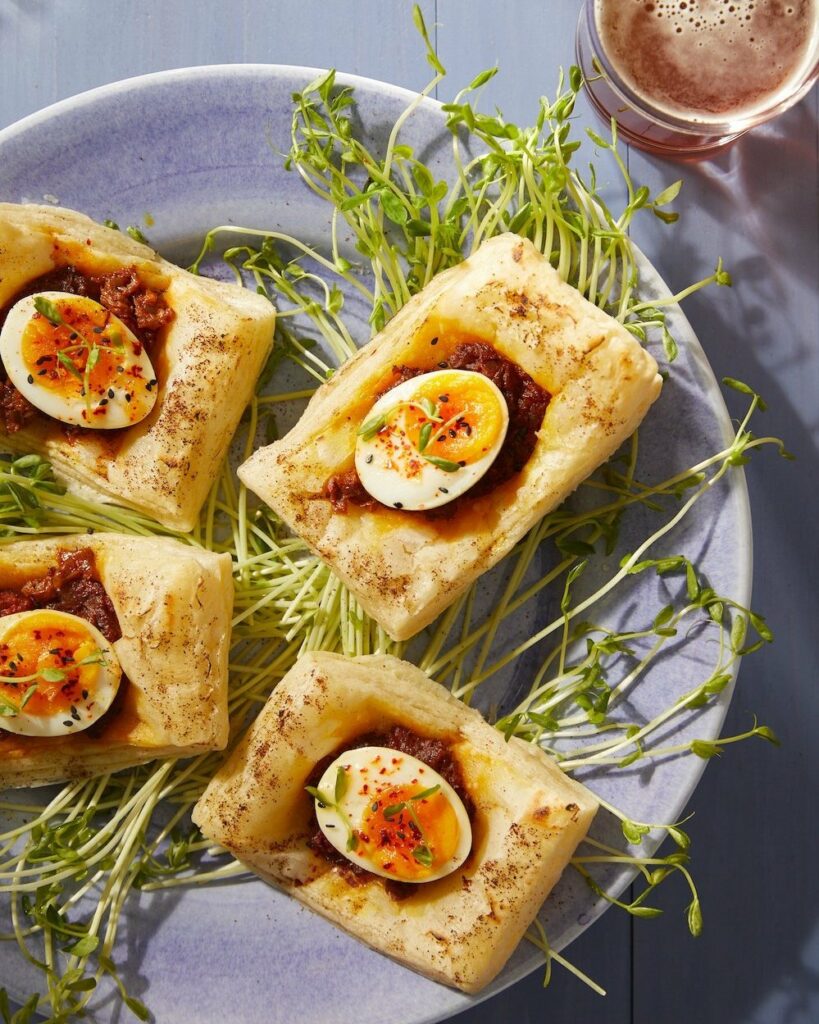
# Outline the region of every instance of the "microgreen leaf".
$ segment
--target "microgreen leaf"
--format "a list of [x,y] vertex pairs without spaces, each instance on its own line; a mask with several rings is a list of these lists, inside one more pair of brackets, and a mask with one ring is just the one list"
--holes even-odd
[[642,842],[642,837],[647,834],[650,830],[648,826],[643,824],[634,822],[627,820],[622,820],[622,828],[623,834],[628,842],[633,845],[638,845]]
[[333,799],[325,794],[317,788],[312,786],[305,786],[304,788],[308,794],[314,798],[319,803],[327,807],[333,807],[334,803]]
[[38,683],[32,683],[26,691],[20,703],[20,710],[23,710],[37,691],[38,687]]
[[64,681],[66,677],[66,673],[62,670],[52,667],[47,667],[39,671],[40,677],[47,682],[55,683]]
[[82,373],[71,358],[62,351],[57,351],[57,358],[60,364],[73,376],[77,379],[82,382],[84,378]]
[[427,867],[431,867],[433,860],[433,856],[431,851],[428,846],[424,844],[415,847],[412,852],[413,858],[420,864]]
[[139,227],[132,225],[126,226],[126,233],[134,240],[146,245],[150,245],[149,241]]
[[384,428],[387,422],[387,416],[384,414],[366,420],[358,430],[357,434],[365,440],[369,440]]
[[699,899],[695,898],[687,908],[687,920],[689,929],[694,938],[701,935],[703,924],[701,908]]
[[440,791],[441,787],[440,784],[437,784],[409,797],[411,801],[420,801],[426,799]]
[[418,446],[419,452],[424,452],[429,443],[433,427],[432,422],[426,422],[421,428],[419,435],[419,441]]
[[681,178],[670,185],[655,197],[654,202],[654,206],[662,206],[671,202],[676,198],[680,191],[683,183]]
[[691,752],[703,759],[709,759],[713,757],[718,756],[723,752],[723,748],[717,743],[709,740],[693,740],[690,745]]
[[339,804],[343,798],[348,789],[349,777],[344,767],[340,766],[337,771],[334,793],[334,800],[335,804]]
[[64,324],[63,318],[56,304],[42,295],[39,295],[34,298],[34,306],[36,311],[55,326],[59,326]]
[[428,455],[423,455],[424,459],[443,471],[449,473],[453,473],[464,467],[462,467],[459,463],[436,456]]

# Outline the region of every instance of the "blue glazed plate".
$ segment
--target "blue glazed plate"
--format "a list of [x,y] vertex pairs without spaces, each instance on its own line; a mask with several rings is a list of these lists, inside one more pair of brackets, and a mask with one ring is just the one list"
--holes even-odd
[[[141,224],[155,246],[168,258],[188,261],[207,230],[218,224],[238,224],[290,233],[320,246],[327,235],[327,211],[294,174],[283,171],[280,153],[288,147],[292,94],[317,74],[305,68],[239,65],[184,69],[121,82],[57,104],[0,132],[0,201],[55,203],[122,224]],[[124,915],[116,958],[130,992],[146,1002],[158,1020],[187,1024],[306,1022],[310,1024],[424,1024],[445,1019],[478,1001],[422,978],[367,949],[261,882],[254,880],[158,894],[132,894]],[[668,320],[682,351],[661,397],[641,430],[640,478],[661,480],[718,450],[733,433],[722,398],[701,348],[682,313],[676,308]],[[684,553],[695,559],[712,586],[747,606],[750,597],[751,531],[744,477],[738,471],[702,500],[682,525],[654,554]],[[700,776],[704,761],[688,756],[645,767],[580,775],[598,794],[640,821],[669,822],[678,819]],[[653,667],[637,688],[628,710],[632,717],[650,717],[706,676],[712,657],[706,640],[695,637]],[[548,904],[545,919],[551,943],[559,950],[606,909],[574,872],[567,872]],[[363,131],[377,145],[412,97],[406,91],[369,80],[346,77],[339,80],[354,86]],[[645,574],[622,586],[596,615],[614,628],[664,604],[661,584]],[[439,106],[424,102],[407,125],[404,138],[446,174],[448,140]],[[717,736],[730,698],[730,687],[714,705],[673,725],[664,740],[674,742]],[[560,595],[548,594],[518,616],[503,640],[516,644],[556,616]],[[39,984],[12,944],[0,944],[0,979],[20,998]],[[523,942],[495,983],[478,998],[490,996],[542,964],[541,955]],[[525,689],[532,663],[524,659],[497,684],[492,699],[506,705]],[[644,257],[639,257],[641,292],[650,299],[669,292]],[[638,512],[625,528],[624,545],[651,532],[650,512]],[[345,311],[354,337],[367,339],[366,311],[350,302]],[[118,1020],[115,999],[97,1000],[93,1020]],[[489,607],[503,567],[483,579],[481,599]],[[602,881],[618,893],[632,877],[627,871],[611,871]],[[614,837],[618,829],[602,814],[595,826],[599,836]],[[600,581],[617,564],[615,557],[593,569]]]

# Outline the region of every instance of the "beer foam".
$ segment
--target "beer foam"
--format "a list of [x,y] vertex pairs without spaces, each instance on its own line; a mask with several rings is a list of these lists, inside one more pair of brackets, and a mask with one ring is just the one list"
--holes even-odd
[[735,122],[772,106],[787,95],[808,71],[819,26],[819,0],[621,0],[595,0],[595,20],[603,48],[613,67],[629,87],[655,107],[673,115],[702,122]]

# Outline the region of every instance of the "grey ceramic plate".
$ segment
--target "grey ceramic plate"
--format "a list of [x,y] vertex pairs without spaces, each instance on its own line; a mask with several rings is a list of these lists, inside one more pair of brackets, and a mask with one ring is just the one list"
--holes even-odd
[[[291,94],[315,76],[311,69],[243,65],[173,71],[111,85],[53,106],[0,133],[0,200],[57,203],[122,224],[153,224],[145,228],[156,247],[170,258],[188,259],[207,229],[222,222],[286,231],[319,244],[326,236],[327,212],[293,173],[284,172],[279,152],[288,146]],[[360,945],[256,880],[162,895],[133,894],[125,914],[117,957],[129,989],[147,1003],[158,1019],[183,1024],[304,1021],[308,1024],[418,1024],[441,1020],[469,1006],[474,1000],[417,976]],[[671,322],[682,351],[672,375],[641,433],[640,478],[660,480],[717,450],[732,432],[725,407],[703,352],[681,312],[674,311]],[[751,536],[745,483],[737,472],[717,492],[706,495],[680,529],[655,552],[683,552],[696,559],[712,585],[746,605],[750,596]],[[638,820],[657,822],[676,820],[694,788],[705,762],[687,756],[645,768],[586,774],[582,780]],[[707,639],[695,635],[654,666],[638,687],[628,710],[632,718],[649,717],[704,677],[712,658]],[[569,871],[550,900],[545,920],[552,944],[562,948],[605,909],[575,873]],[[353,77],[362,128],[377,145],[411,97],[404,90]],[[652,617],[665,602],[662,585],[645,575],[628,582],[597,615],[613,626]],[[446,135],[439,106],[428,101],[408,123],[405,138],[446,174]],[[555,616],[559,595],[547,594],[515,619],[501,643],[518,642]],[[716,736],[730,696],[725,691],[719,703],[673,727],[676,740]],[[20,996],[37,984],[10,943],[0,945],[0,978]],[[492,994],[540,965],[542,957],[524,942],[486,995]],[[524,659],[497,683],[493,698],[506,703],[525,688],[535,662]],[[652,531],[650,512],[633,515],[624,528],[623,550]],[[646,297],[668,294],[647,261],[641,259],[641,287]],[[354,336],[368,337],[364,311],[350,303],[346,311]],[[488,605],[503,573],[502,568],[482,581],[482,600]],[[613,871],[604,880],[616,892],[624,887],[630,875]],[[98,1005],[97,1020],[118,1019],[113,1000]],[[617,835],[612,823],[601,816],[595,827],[602,835]],[[617,563],[595,565],[598,580]]]

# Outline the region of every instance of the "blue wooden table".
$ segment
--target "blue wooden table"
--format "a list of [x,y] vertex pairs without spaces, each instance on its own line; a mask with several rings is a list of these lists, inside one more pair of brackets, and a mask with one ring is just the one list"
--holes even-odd
[[[815,89],[799,106],[708,162],[684,166],[626,151],[631,176],[655,189],[682,176],[686,183],[677,206],[683,217],[672,232],[647,217],[635,228],[635,238],[674,290],[710,273],[719,254],[734,277],[734,288],[697,294],[684,306],[718,376],[738,376],[764,395],[771,407],[757,428],[785,439],[796,463],[769,456],[755,460],[748,472],[754,527],[754,607],[767,616],[777,641],[745,662],[726,726],[728,734],[747,730],[755,713],[782,737],[780,751],[758,741],[738,746],[710,766],[692,799],[693,868],[703,901],[706,928],[697,941],[686,933],[683,886],[665,885],[658,895],[662,918],[636,922],[612,910],[573,945],[570,957],[609,991],[604,1000],[558,969],[546,993],[537,974],[457,1018],[460,1024],[551,1021],[555,1024],[815,1024],[819,1019],[819,888],[815,869],[819,702],[819,515],[819,344],[817,160],[819,97]],[[428,69],[410,19],[410,3],[384,0],[351,3],[261,0],[0,0],[0,127],[71,94],[126,77],[168,68],[214,63],[259,62],[329,66],[417,89],[427,83]],[[450,75],[438,98],[447,99],[481,69],[499,62],[503,70],[484,95],[487,108],[496,102],[511,120],[530,122],[540,92],[554,92],[557,66],[572,64],[578,0],[522,0],[504,5],[483,0],[428,0],[422,5],[438,52]],[[585,106],[577,112],[581,125],[595,123]]]

